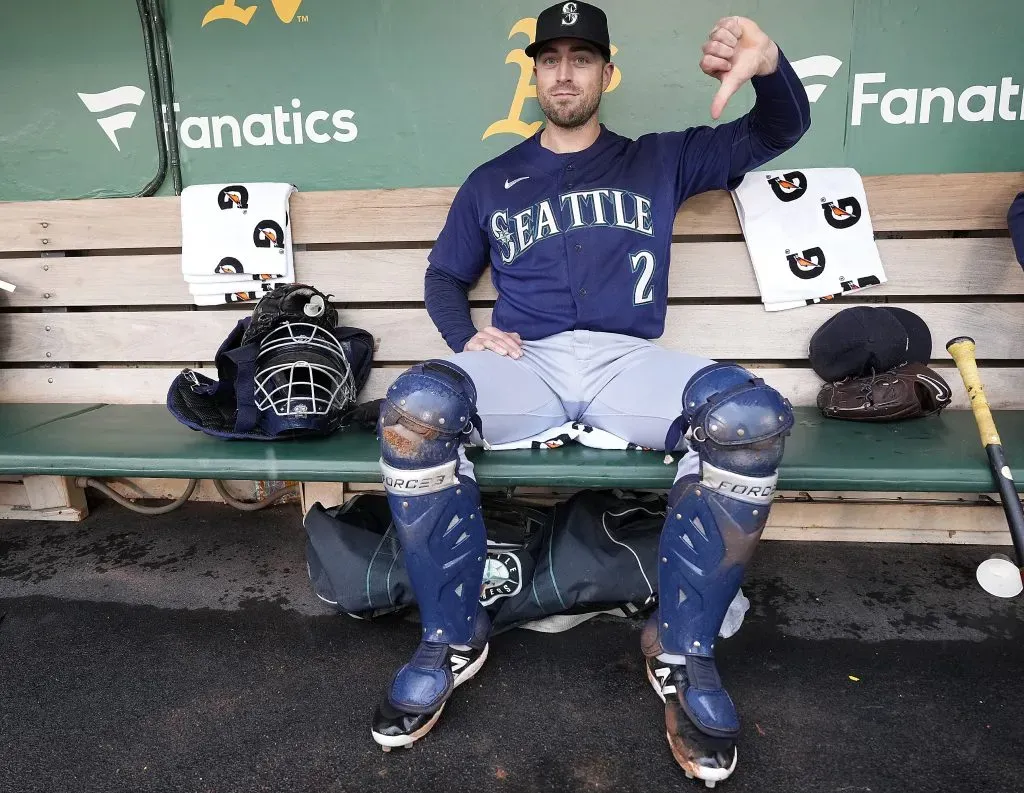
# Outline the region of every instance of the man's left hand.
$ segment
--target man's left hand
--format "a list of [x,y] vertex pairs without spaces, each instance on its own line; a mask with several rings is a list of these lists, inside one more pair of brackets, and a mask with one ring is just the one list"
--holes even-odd
[[722,19],[716,24],[702,48],[703,56],[700,62],[701,70],[721,81],[721,85],[712,102],[711,115],[714,120],[719,118],[731,96],[751,78],[773,73],[778,65],[778,46],[750,18],[731,16]]

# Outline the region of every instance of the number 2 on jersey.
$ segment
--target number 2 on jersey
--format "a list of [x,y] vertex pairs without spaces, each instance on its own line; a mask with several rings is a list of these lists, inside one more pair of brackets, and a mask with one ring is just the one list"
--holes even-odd
[[641,305],[653,302],[653,289],[651,282],[655,267],[655,258],[653,253],[645,250],[629,255],[633,273],[640,272],[635,285],[633,299],[634,305]]

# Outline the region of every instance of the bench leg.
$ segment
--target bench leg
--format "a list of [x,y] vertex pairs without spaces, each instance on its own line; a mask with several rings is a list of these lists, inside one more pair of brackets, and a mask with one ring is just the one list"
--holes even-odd
[[301,508],[304,516],[315,503],[320,502],[323,507],[328,508],[342,504],[345,500],[345,488],[344,483],[324,482],[300,482]]
[[0,504],[0,519],[71,521],[79,521],[88,516],[88,507],[84,489],[75,486],[73,477],[49,476],[25,476],[21,483],[24,489],[25,499],[14,504]]

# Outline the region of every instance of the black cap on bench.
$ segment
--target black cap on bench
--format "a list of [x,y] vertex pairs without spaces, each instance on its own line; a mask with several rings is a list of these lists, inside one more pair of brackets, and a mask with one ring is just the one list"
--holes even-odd
[[603,55],[606,61],[611,61],[609,34],[606,15],[601,9],[584,2],[565,2],[556,4],[541,12],[537,20],[535,41],[525,49],[525,54],[532,59],[545,43],[560,38],[577,38],[594,44]]
[[894,307],[853,306],[839,312],[827,320],[813,335],[809,344],[809,361],[812,368],[824,381],[833,382],[849,377],[881,373],[909,362],[928,363],[931,356],[931,335],[925,322],[917,315],[905,309]]

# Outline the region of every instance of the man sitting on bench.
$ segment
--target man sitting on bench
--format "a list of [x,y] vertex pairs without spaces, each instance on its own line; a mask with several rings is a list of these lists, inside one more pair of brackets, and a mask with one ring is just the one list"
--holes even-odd
[[[488,621],[479,603],[486,548],[479,490],[462,446],[468,438],[503,443],[521,440],[573,420],[600,428],[632,444],[674,451],[687,433],[660,545],[659,608],[641,637],[649,681],[665,704],[667,737],[684,771],[711,784],[730,776],[737,763],[738,714],[713,661],[715,640],[766,522],[793,413],[787,399],[743,368],[652,344],[664,331],[673,222],[684,200],[704,191],[734,187],[747,173],[792,147],[809,127],[809,103],[799,79],[774,42],[751,20],[732,16],[717,23],[703,46],[702,71],[722,82],[710,111],[717,120],[730,96],[750,79],[757,97],[752,111],[733,122],[627,139],[598,123],[599,99],[613,76],[606,16],[592,4],[559,3],[539,14],[536,39],[525,51],[534,58],[538,100],[548,122],[536,135],[476,169],[458,191],[426,272],[426,308],[455,356],[411,367],[389,389],[379,418],[383,479],[423,622],[423,639],[411,660],[398,671],[373,719],[372,737],[385,748],[410,745],[433,727],[454,688],[477,673],[487,656]],[[491,325],[478,332],[471,321],[467,292],[489,263],[498,296]],[[592,703],[595,718],[603,718],[601,703]]]

